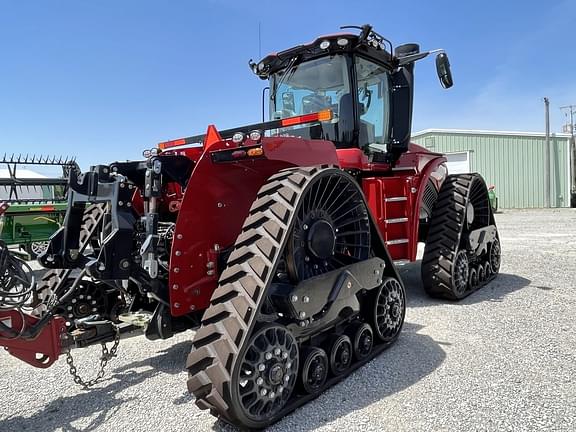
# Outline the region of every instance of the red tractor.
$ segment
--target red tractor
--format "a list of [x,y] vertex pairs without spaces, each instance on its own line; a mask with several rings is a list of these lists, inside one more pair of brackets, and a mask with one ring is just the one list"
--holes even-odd
[[[499,240],[484,181],[478,174],[448,176],[443,156],[410,143],[414,63],[433,52],[421,52],[415,43],[396,47],[366,24],[356,32],[331,35],[269,56],[250,66],[257,76],[270,82],[270,121],[222,131],[210,125],[206,134],[165,142],[145,153],[145,160],[100,165],[81,175],[71,172],[66,220],[38,261],[49,270],[36,285],[25,278],[4,279],[0,300],[0,342],[10,353],[35,366],[48,367],[64,352],[73,367],[69,349],[113,341],[112,355],[121,336],[143,333],[150,339],[164,339],[189,328],[197,329],[187,361],[189,387],[198,405],[226,421],[247,428],[263,428],[313,398],[389,347],[399,337],[405,314],[405,291],[394,263],[416,260],[417,242],[426,242],[422,266],[423,286],[431,296],[459,300],[494,278],[500,267]],[[436,67],[443,87],[451,87],[452,79],[447,54],[437,50]],[[78,375],[72,369],[76,382],[88,386]]]

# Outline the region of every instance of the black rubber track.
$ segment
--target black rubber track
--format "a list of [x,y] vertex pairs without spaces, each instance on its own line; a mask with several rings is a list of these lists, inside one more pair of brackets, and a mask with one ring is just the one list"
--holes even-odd
[[422,279],[425,290],[430,296],[454,300],[458,300],[465,297],[494,278],[497,274],[491,274],[484,282],[477,285],[472,289],[468,289],[460,294],[455,292],[452,286],[452,276],[454,259],[461,246],[461,239],[465,224],[466,208],[469,201],[472,187],[475,182],[480,182],[482,187],[486,190],[486,204],[487,208],[482,210],[489,212],[487,224],[496,225],[489,203],[485,182],[479,174],[459,174],[448,176],[442,185],[432,213],[429,230],[421,266]]
[[[261,188],[245,222],[217,286],[211,298],[211,304],[204,314],[201,326],[195,335],[192,350],[188,357],[187,366],[189,373],[188,390],[195,395],[197,407],[210,410],[212,414],[240,427],[259,428],[267,426],[318,395],[316,394],[299,397],[296,402],[289,403],[276,417],[265,424],[253,424],[238,417],[231,390],[231,380],[238,362],[236,360],[242,353],[256,321],[256,313],[263,301],[267,289],[273,277],[276,265],[284,250],[299,201],[306,187],[319,172],[330,170],[339,175],[347,175],[337,168],[322,166],[307,168],[292,168],[277,173]],[[387,348],[391,344],[383,344],[374,348],[372,355],[362,361],[353,364],[348,373],[328,380],[322,391],[334,384]]]
[[[101,203],[97,204],[93,204],[87,207],[84,213],[80,234],[79,245],[79,253],[82,253],[88,245],[92,237],[95,233],[100,224],[105,213],[105,204]],[[58,290],[63,281],[69,278],[74,269],[50,269],[44,273],[42,277],[38,282],[36,292],[40,301],[46,300],[54,291]]]

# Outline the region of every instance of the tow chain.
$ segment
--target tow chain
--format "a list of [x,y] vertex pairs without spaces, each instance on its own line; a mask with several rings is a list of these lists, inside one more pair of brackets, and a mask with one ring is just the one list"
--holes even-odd
[[116,331],[112,347],[108,350],[106,343],[102,343],[102,353],[100,359],[100,368],[96,376],[86,382],[78,373],[70,350],[68,350],[66,354],[66,361],[69,366],[69,372],[72,376],[75,383],[81,386],[85,389],[87,389],[98,383],[104,377],[106,364],[116,355],[120,340],[120,332],[118,327],[115,327]]

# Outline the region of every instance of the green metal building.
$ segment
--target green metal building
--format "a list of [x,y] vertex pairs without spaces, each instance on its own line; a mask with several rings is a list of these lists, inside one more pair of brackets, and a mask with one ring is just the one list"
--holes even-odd
[[[495,185],[500,208],[545,208],[545,157],[546,141],[543,133],[511,132],[472,130],[428,129],[412,135],[412,142],[434,151],[447,154],[449,173],[468,172],[479,172],[489,185]],[[551,207],[570,207],[572,190],[574,183],[573,163],[571,159],[571,136],[567,134],[552,134],[550,138],[550,195],[549,201]]]

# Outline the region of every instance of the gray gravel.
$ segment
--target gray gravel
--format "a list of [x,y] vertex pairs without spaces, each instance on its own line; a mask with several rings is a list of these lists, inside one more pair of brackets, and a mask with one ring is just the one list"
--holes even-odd
[[[338,385],[272,427],[271,431],[430,431],[523,430],[576,431],[576,334],[574,320],[576,309],[576,211],[570,210],[507,211],[497,215],[504,253],[501,274],[498,279],[460,303],[449,303],[429,299],[423,293],[419,277],[419,263],[409,264],[400,269],[410,295],[404,333],[393,347]],[[197,408],[185,388],[186,374],[183,369],[193,332],[187,332],[167,341],[151,342],[141,337],[121,342],[119,358],[114,359],[106,379],[93,390],[83,391],[73,384],[63,358],[48,370],[34,369],[5,354],[0,354],[0,432],[29,431],[186,431],[233,430]],[[93,347],[76,353],[80,370],[86,374],[94,373],[99,349]]]

